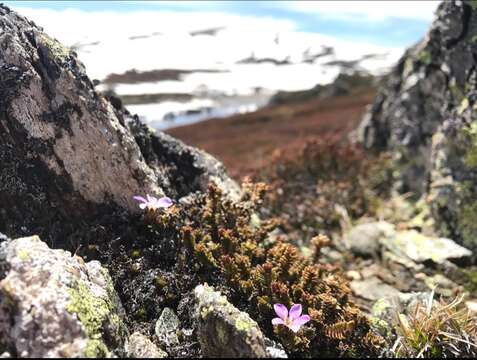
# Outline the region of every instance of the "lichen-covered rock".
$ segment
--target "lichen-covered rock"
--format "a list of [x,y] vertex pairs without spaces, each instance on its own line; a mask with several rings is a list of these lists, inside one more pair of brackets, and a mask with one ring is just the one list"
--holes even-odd
[[403,192],[411,191],[416,195],[426,196],[440,234],[454,239],[473,250],[477,249],[477,195],[477,120],[474,115],[477,104],[477,62],[474,55],[477,51],[477,4],[473,1],[443,1],[438,9],[435,20],[425,38],[407,51],[389,76],[359,128],[358,137],[366,147],[380,151],[391,151],[394,155],[396,187]]
[[96,91],[75,53],[44,33],[41,28],[4,6],[0,6],[0,230],[14,237],[36,233],[49,238],[54,242],[56,233],[62,238],[61,229],[73,232],[68,227],[78,228],[77,223],[94,222],[100,213],[111,213],[113,209],[134,211],[138,208],[132,197],[138,194],[164,194],[177,199],[199,190],[204,190],[209,180],[214,180],[228,192],[238,191],[237,185],[227,176],[221,164],[211,156],[162,134],[155,135],[139,125],[129,125],[133,118],[119,106],[114,107],[111,102]]
[[397,313],[410,314],[418,303],[426,303],[433,292],[413,292],[411,293],[401,293],[397,296],[389,295],[379,299],[372,305],[372,315],[392,323]]
[[263,334],[255,321],[250,318],[248,314],[242,312],[229,303],[225,296],[223,296],[212,288],[205,284],[197,286],[193,293],[196,305],[195,304],[194,315],[198,325],[198,336],[201,346],[202,354],[206,357],[247,357],[263,358],[269,356],[267,352]]
[[129,337],[125,346],[126,352],[127,357],[132,358],[165,358],[169,355],[159,348],[150,340],[146,336],[136,332]]
[[380,222],[361,224],[350,229],[344,236],[344,241],[350,250],[357,255],[364,256],[375,256],[381,253],[391,254],[403,264],[410,261],[412,264],[430,261],[440,264],[445,264],[448,260],[455,261],[466,261],[472,256],[472,252],[464,247],[459,245],[450,239],[429,236],[415,230],[405,230],[397,231],[394,225],[383,221]]
[[179,345],[178,333],[180,323],[178,318],[172,309],[168,308],[164,308],[160,316],[155,325],[155,333],[158,338],[160,343],[167,347]]
[[123,310],[119,299],[113,288],[108,272],[96,261],[85,263],[82,259],[63,250],[52,250],[36,236],[0,242],[0,348],[17,357],[106,357],[122,354],[123,344],[127,335],[127,330],[122,320]]
[[441,264],[448,260],[456,260],[468,258],[472,255],[471,251],[457,244],[450,239],[444,238],[438,238],[426,236],[414,230],[396,232],[395,237],[390,237],[387,241],[382,244],[398,256],[407,257],[413,261],[418,263],[422,262],[431,261]]

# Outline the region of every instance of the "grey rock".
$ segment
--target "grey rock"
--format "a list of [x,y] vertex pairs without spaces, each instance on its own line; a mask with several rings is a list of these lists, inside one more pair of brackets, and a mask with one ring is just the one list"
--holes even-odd
[[226,298],[212,288],[205,284],[197,286],[194,290],[193,295],[195,300],[194,315],[198,330],[198,336],[201,346],[202,354],[206,357],[249,357],[264,358],[269,356],[266,347],[264,337],[256,322],[251,319],[249,315],[239,310],[229,303]]
[[472,1],[443,1],[437,9],[436,17],[424,39],[408,50],[388,77],[357,131],[360,142],[370,149],[377,151],[391,151],[394,159],[395,188],[402,192],[412,192],[416,197],[423,196],[428,201],[439,234],[453,239],[472,250],[477,250],[477,207],[474,202],[477,195],[477,120],[474,115],[477,102],[477,66],[473,54],[477,52],[477,8]]
[[266,337],[264,338],[267,354],[268,352],[268,357],[273,358],[288,358],[288,356],[285,350],[282,345]]
[[407,257],[413,261],[420,263],[431,260],[436,263],[441,264],[445,263],[447,260],[452,259],[454,260],[469,257],[473,254],[471,251],[457,244],[450,239],[444,238],[439,238],[427,236],[414,230],[396,232],[395,236],[388,239],[388,240],[382,244],[398,256],[403,256]]
[[228,195],[238,195],[238,185],[227,176],[221,163],[209,155],[161,133],[154,133],[142,125],[117,102],[113,103],[96,91],[83,66],[74,52],[46,34],[41,28],[4,6],[0,5],[0,118],[0,230],[14,237],[33,233],[51,237],[57,245],[56,233],[71,232],[70,224],[96,221],[101,213],[140,211],[132,196],[140,194],[168,195],[176,200],[197,191],[205,191],[209,181],[215,181]]
[[349,250],[358,256],[367,257],[375,257],[380,253],[381,243],[385,242],[390,238],[395,236],[394,226],[386,222],[375,222],[371,223],[361,224],[354,227],[347,233],[344,236],[344,241]]
[[144,335],[140,333],[136,332],[129,337],[125,348],[127,357],[134,358],[165,358],[169,355],[167,353],[159,348],[150,340]]
[[158,338],[160,343],[167,347],[179,345],[178,332],[180,323],[179,319],[175,313],[172,309],[165,307],[155,325],[155,333]]
[[113,288],[108,272],[96,261],[85,263],[82,259],[63,250],[51,250],[37,236],[10,240],[0,243],[0,269],[7,269],[1,278],[0,285],[0,345],[9,352],[19,357],[104,357],[122,353],[123,345],[127,335],[127,330],[122,320],[123,312],[119,299]]
[[388,295],[376,300],[372,308],[372,316],[376,318],[384,321],[389,324],[393,323],[396,319],[398,314],[401,313],[408,316],[415,308],[416,304],[426,304],[431,293],[423,292],[414,292],[412,293],[402,293],[395,295]]
[[362,280],[354,280],[350,282],[350,287],[355,295],[364,299],[374,301],[384,297],[389,297],[398,296],[402,293],[390,285],[383,282],[376,277],[372,277]]

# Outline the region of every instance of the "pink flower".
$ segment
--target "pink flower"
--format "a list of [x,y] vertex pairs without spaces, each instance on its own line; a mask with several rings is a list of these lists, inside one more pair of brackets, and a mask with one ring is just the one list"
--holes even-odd
[[281,304],[275,304],[274,309],[278,317],[273,319],[272,322],[273,325],[284,325],[294,332],[298,332],[301,326],[305,324],[311,320],[310,316],[306,315],[302,315],[302,308],[301,304],[295,304],[291,307],[289,312],[285,305]]
[[160,208],[167,208],[173,205],[173,204],[172,200],[168,197],[157,198],[146,194],[146,198],[145,198],[141,196],[134,196],[133,198],[138,201],[142,203],[138,204],[141,209],[156,210]]

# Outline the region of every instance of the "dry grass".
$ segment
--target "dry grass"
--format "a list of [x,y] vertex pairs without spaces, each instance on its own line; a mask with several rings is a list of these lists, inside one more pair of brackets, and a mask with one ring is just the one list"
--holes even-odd
[[449,304],[441,301],[434,301],[432,292],[426,304],[418,303],[412,313],[408,316],[398,314],[395,325],[398,338],[390,352],[396,357],[414,357],[418,358],[437,357],[477,357],[477,321],[462,304],[463,296],[457,298]]

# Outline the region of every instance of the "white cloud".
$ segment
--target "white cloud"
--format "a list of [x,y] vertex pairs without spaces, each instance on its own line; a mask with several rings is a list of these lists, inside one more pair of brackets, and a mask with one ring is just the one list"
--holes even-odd
[[435,0],[419,1],[365,1],[351,0],[349,1],[289,1],[285,2],[279,1],[267,4],[275,7],[298,12],[317,15],[324,18],[339,20],[344,20],[360,22],[366,21],[379,22],[385,21],[392,18],[428,21],[432,20],[436,9],[440,2]]
[[155,33],[181,34],[186,36],[188,32],[217,27],[225,27],[233,29],[242,30],[246,33],[256,33],[259,37],[259,33],[282,32],[294,30],[297,26],[293,21],[268,17],[241,16],[229,13],[214,11],[189,11],[157,10],[153,7],[147,11],[120,12],[110,11],[85,11],[74,9],[59,10],[37,9],[22,7],[15,7],[14,10],[34,21],[38,25],[43,27],[50,34],[68,46],[78,41],[88,40],[99,41],[123,38],[136,35],[145,35]]

